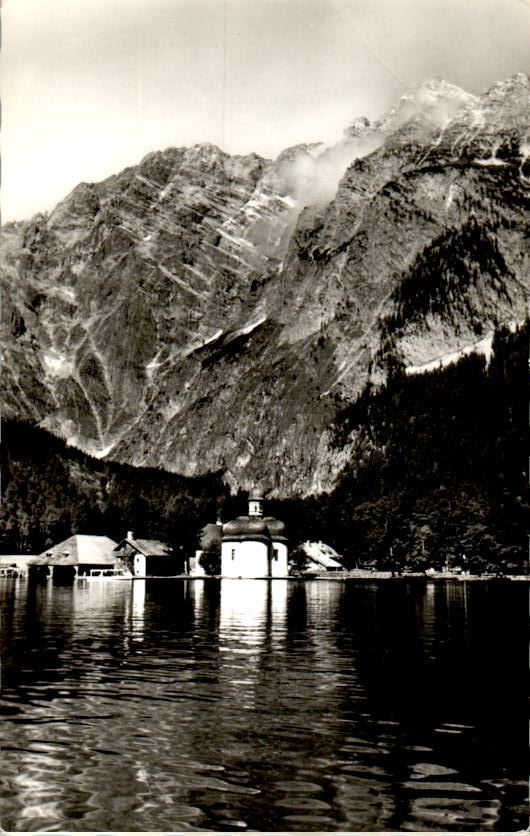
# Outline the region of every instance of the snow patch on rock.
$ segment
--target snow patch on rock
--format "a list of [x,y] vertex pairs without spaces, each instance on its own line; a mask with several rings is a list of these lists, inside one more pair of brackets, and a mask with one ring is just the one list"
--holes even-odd
[[494,332],[492,330],[487,336],[480,340],[464,347],[456,351],[450,352],[418,365],[410,365],[405,368],[406,374],[411,375],[429,372],[446,367],[459,361],[464,357],[474,353],[485,356],[487,363],[491,360],[492,346]]
[[71,376],[74,370],[73,362],[64,354],[53,347],[44,353],[42,357],[46,373],[53,377],[63,378],[67,378]]

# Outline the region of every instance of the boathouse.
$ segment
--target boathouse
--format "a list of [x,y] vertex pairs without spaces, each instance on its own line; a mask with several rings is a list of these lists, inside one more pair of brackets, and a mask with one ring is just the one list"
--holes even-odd
[[186,558],[175,555],[170,547],[159,540],[135,538],[133,532],[129,531],[126,538],[115,547],[115,554],[121,558],[135,577],[165,577],[186,574],[188,569]]
[[16,578],[21,577],[27,577],[28,573],[28,566],[30,562],[36,559],[37,555],[0,555],[0,577]]
[[38,576],[47,577],[64,582],[70,582],[79,577],[88,576],[95,573],[112,575],[123,571],[123,565],[114,551],[117,543],[109,537],[103,536],[77,534],[51,547],[40,555],[28,562],[28,571],[30,576]]
[[264,496],[262,490],[254,489],[249,494],[249,502],[248,515],[238,517],[222,526],[221,573],[223,577],[251,578],[288,577],[288,542],[284,523],[272,517],[263,517]]

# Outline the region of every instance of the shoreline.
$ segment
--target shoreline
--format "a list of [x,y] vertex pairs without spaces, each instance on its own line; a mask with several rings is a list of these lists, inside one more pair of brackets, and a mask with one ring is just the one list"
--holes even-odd
[[361,570],[349,572],[339,572],[326,574],[308,575],[292,575],[277,577],[235,577],[216,575],[186,575],[133,577],[129,578],[123,577],[90,579],[96,582],[104,581],[165,580],[190,580],[194,581],[213,580],[245,580],[272,581],[276,580],[289,581],[348,581],[352,580],[361,581],[387,580],[400,581],[421,580],[437,582],[450,581],[466,582],[513,581],[530,583],[530,575],[495,575],[491,574],[475,575],[469,575],[445,573],[428,574],[422,573],[393,574],[389,572],[365,572]]
[[[199,581],[242,580],[272,581],[277,580],[296,582],[325,581],[341,582],[350,581],[370,582],[383,580],[394,581],[415,581],[419,580],[436,582],[455,581],[460,583],[471,582],[481,582],[504,581],[530,583],[530,575],[496,575],[492,574],[474,575],[454,574],[441,572],[432,574],[414,573],[393,574],[389,572],[368,572],[361,570],[354,570],[350,572],[340,572],[324,574],[253,577],[235,577],[216,575],[172,575],[95,577],[89,578],[85,576],[78,577],[73,583],[105,583],[142,581],[179,580]],[[1,580],[30,580],[25,572],[12,575],[2,575]],[[53,580],[47,577],[46,582]]]

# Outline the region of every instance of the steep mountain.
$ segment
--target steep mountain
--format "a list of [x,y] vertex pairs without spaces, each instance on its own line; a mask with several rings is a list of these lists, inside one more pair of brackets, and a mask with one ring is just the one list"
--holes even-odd
[[[339,412],[333,426],[333,443],[339,450],[354,433],[354,449],[332,492],[304,498],[270,499],[267,511],[286,523],[292,553],[302,541],[323,541],[337,548],[346,567],[369,564],[392,570],[465,565],[474,572],[528,573],[528,531],[530,515],[527,457],[528,415],[528,351],[530,320],[516,330],[496,329],[488,362],[484,356],[467,356],[429,374],[407,375],[399,364],[390,369],[386,383],[380,387],[366,386],[359,398]],[[231,496],[219,473],[192,478],[93,458],[39,428],[3,419],[1,452],[2,504],[0,511],[0,550],[6,553],[25,551],[35,553],[76,533],[106,534],[119,542],[127,529],[171,543],[175,549],[189,555],[198,547],[201,526],[215,519],[229,520],[244,512],[248,501],[245,490]]]
[[138,465],[159,466],[190,475],[222,468],[234,488],[260,478],[278,494],[308,493],[332,486],[352,444],[336,449],[329,429],[338,411],[355,399],[368,381],[383,383],[389,366],[401,362],[412,372],[476,349],[487,351],[496,325],[521,322],[527,317],[530,287],[526,209],[530,171],[529,80],[521,73],[476,98],[438,79],[406,94],[391,112],[374,124],[358,118],[334,147],[314,143],[285,150],[274,163],[253,155],[233,158],[209,144],[149,154],[140,164],[97,184],[81,184],[49,214],[4,226],[0,252],[2,283],[3,410],[6,415],[40,424],[92,454]]

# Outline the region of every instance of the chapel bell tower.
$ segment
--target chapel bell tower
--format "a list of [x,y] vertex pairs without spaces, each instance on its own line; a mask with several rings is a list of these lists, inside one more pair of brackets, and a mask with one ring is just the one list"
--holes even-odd
[[255,517],[259,518],[263,517],[263,503],[264,497],[262,491],[254,487],[249,493],[249,509],[248,513],[250,517]]

